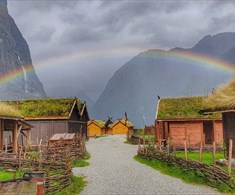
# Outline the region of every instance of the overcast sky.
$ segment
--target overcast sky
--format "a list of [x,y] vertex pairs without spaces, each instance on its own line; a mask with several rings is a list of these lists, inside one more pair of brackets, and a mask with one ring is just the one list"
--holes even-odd
[[86,1],[77,0],[77,1],[67,0],[63,1],[53,0],[41,1],[43,0],[8,0],[8,9],[29,45],[34,65],[37,73],[45,88],[47,89],[59,83],[68,86],[75,83],[78,87],[83,89],[94,101],[97,98],[105,87],[109,79],[118,68],[140,52],[152,48],[169,49],[173,47],[182,47],[186,48],[191,47],[207,34],[213,35],[222,32],[230,31],[235,32],[235,1],[191,0],[171,0],[164,1],[152,0],[120,0],[110,1],[106,0]]

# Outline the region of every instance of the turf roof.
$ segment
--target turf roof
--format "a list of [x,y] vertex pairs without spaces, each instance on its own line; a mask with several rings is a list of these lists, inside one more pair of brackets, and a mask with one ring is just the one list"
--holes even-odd
[[205,112],[210,111],[208,112],[225,111],[230,111],[235,110],[235,80],[231,80],[227,85],[221,87],[216,90],[209,96],[204,100],[204,103],[206,106],[204,110]]
[[[46,99],[26,100],[18,101],[14,101],[4,102],[7,104],[19,110],[21,115],[25,116],[26,117],[35,117],[62,116],[67,116],[69,115],[72,108],[75,100],[76,100],[75,98],[57,99],[48,98]],[[77,102],[79,108],[83,107],[81,103],[78,99]]]
[[11,106],[4,103],[0,103],[0,117],[10,117],[17,118],[21,118],[22,116],[20,113],[20,111]]
[[111,127],[115,126],[118,122],[121,122],[122,123],[129,128],[130,127],[134,127],[134,124],[128,120],[123,119],[119,119],[112,124],[109,126]]
[[88,125],[92,123],[93,122],[99,127],[101,128],[105,128],[105,125],[106,121],[100,120],[93,120],[91,121],[89,121]]
[[203,99],[205,99],[205,97],[183,97],[181,98],[165,98],[160,100],[158,114],[157,119],[176,118],[221,118],[221,116],[220,114],[204,115],[199,114],[199,111],[203,109],[204,107]]

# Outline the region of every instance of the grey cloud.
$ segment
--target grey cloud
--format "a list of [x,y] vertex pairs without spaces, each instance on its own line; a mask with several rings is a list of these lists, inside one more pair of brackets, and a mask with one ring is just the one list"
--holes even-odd
[[51,40],[53,35],[56,31],[55,27],[51,26],[49,26],[41,25],[37,31],[33,34],[29,38],[38,42],[44,43],[52,41]]

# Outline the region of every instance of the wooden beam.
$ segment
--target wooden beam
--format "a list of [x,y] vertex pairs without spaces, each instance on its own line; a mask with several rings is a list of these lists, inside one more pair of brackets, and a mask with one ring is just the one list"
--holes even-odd
[[13,148],[13,153],[17,153],[18,148],[17,143],[17,138],[18,130],[17,123],[18,122],[14,121],[13,130],[12,134],[13,132],[13,141],[12,139],[13,144],[12,142]]
[[1,119],[0,122],[0,150],[3,150],[3,141],[4,143],[3,138],[4,124],[4,120]]
[[20,127],[18,129],[17,136],[17,140],[19,136],[22,128],[24,126],[20,125]]

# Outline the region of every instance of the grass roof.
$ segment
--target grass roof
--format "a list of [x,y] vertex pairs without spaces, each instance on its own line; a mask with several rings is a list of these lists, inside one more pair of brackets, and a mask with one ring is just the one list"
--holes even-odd
[[117,123],[121,122],[122,123],[129,128],[130,127],[134,127],[134,124],[128,120],[127,120],[123,118],[124,119],[119,119],[112,124],[110,124],[110,127],[114,127]]
[[222,86],[216,90],[209,96],[204,100],[204,105],[205,103],[206,110],[213,111],[219,111],[234,110],[235,108],[235,80],[231,80],[227,85]]
[[104,128],[105,126],[106,121],[100,120],[91,120],[93,121],[89,121],[88,125],[92,123],[93,122],[98,126],[101,128]]
[[[26,117],[37,117],[41,116],[45,117],[52,116],[68,116],[73,106],[75,99],[76,98],[56,99],[48,98],[46,99],[24,100],[20,101],[14,101],[4,102],[7,104],[12,106],[20,111],[20,114]],[[77,101],[79,109],[81,107],[81,103],[78,99]]]
[[21,118],[22,116],[20,113],[20,111],[11,106],[4,103],[0,103],[0,116],[3,117],[8,117]]
[[204,115],[199,114],[199,111],[203,109],[204,108],[203,99],[205,99],[205,97],[184,97],[180,98],[165,98],[160,100],[158,114],[157,118],[159,119],[174,118],[220,118],[221,116],[220,114]]

